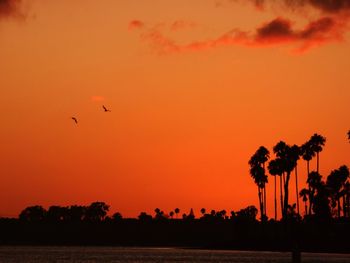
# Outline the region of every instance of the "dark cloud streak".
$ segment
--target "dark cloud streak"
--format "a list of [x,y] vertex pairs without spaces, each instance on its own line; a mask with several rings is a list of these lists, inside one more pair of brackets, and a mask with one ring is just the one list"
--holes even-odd
[[0,0],[0,19],[5,18],[12,18],[10,17],[17,18],[22,18],[24,17],[24,13],[23,15],[21,8],[22,1],[20,0]]

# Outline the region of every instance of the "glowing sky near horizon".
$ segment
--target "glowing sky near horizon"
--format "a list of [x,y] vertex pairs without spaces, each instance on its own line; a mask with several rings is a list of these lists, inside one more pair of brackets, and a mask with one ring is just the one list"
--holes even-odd
[[[248,159],[261,144],[271,149],[280,139],[290,144],[302,144],[316,131],[327,138],[326,146],[321,155],[321,174],[325,176],[343,164],[350,165],[350,147],[345,134],[350,128],[350,51],[348,21],[350,6],[346,0],[337,10],[325,5],[285,6],[269,0],[263,5],[255,6],[255,1],[175,0],[131,0],[125,1],[103,0],[65,0],[55,1],[33,0],[23,1],[0,0],[0,122],[0,216],[15,216],[26,206],[40,204],[46,207],[50,205],[88,204],[99,199],[110,204],[112,212],[119,211],[125,216],[136,216],[142,211],[151,212],[157,207],[167,212],[177,207],[187,213],[193,207],[198,216],[200,208],[236,210],[252,204],[258,205],[257,189],[249,175]],[[268,190],[268,212],[273,217],[273,178],[269,178]],[[305,186],[306,163],[300,162],[300,189]],[[295,202],[293,177],[291,183],[291,202]],[[104,113],[101,105],[106,105],[112,112]],[[77,117],[79,124],[74,126],[71,116]]]

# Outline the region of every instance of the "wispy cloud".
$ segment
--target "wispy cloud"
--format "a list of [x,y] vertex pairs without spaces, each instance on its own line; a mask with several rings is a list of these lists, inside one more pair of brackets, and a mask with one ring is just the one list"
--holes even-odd
[[[131,21],[128,28],[136,28],[139,30],[140,38],[144,42],[148,43],[160,53],[174,53],[190,51],[200,51],[225,46],[232,46],[261,47],[272,46],[293,45],[292,49],[297,52],[305,52],[315,47],[329,43],[343,41],[345,33],[349,30],[348,23],[350,16],[350,0],[227,0],[228,2],[237,3],[250,3],[263,12],[273,5],[282,5],[294,11],[299,8],[310,9],[319,14],[318,17],[308,21],[300,28],[296,28],[293,21],[285,17],[278,16],[272,20],[264,22],[251,31],[244,31],[237,28],[232,29],[215,38],[203,40],[196,40],[184,44],[180,43],[171,33],[172,30],[178,30],[187,28],[194,29],[196,24],[182,21],[178,21],[171,23],[160,23],[155,26],[150,26],[143,22],[138,20]],[[215,1],[216,5],[221,2]]]
[[174,53],[190,51],[200,51],[225,46],[237,46],[258,47],[296,44],[297,46],[294,50],[298,52],[304,52],[314,47],[333,41],[342,41],[345,28],[344,24],[337,22],[330,17],[324,17],[308,23],[300,30],[293,28],[293,23],[285,18],[279,17],[268,22],[264,23],[252,32],[244,31],[238,29],[234,29],[216,38],[207,40],[197,41],[190,42],[186,44],[179,44],[173,39],[169,37],[162,31],[156,28],[147,29],[142,31],[140,35],[141,39],[157,49],[158,53]]

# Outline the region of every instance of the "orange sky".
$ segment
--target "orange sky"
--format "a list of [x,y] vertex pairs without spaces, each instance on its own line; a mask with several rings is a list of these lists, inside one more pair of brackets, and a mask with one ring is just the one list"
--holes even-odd
[[[273,5],[255,7],[246,1],[182,0],[131,0],[125,1],[103,0],[66,0],[54,1],[34,0],[22,1],[2,0],[0,4],[0,122],[0,216],[15,216],[26,206],[40,204],[46,207],[50,205],[88,204],[93,201],[102,200],[110,204],[112,212],[119,211],[125,216],[137,216],[140,211],[152,212],[157,206],[167,212],[178,206],[185,213],[192,207],[199,215],[199,208],[236,210],[258,202],[256,187],[249,175],[248,159],[261,144],[271,149],[280,139],[292,144],[302,144],[316,131],[327,138],[326,148],[321,155],[321,174],[325,176],[343,164],[350,165],[350,147],[345,137],[350,125],[350,73],[350,37],[347,25],[349,6],[345,6],[343,10],[329,10],[322,6],[289,7]],[[273,182],[271,177],[268,189],[269,215],[273,216],[272,198]],[[306,163],[301,162],[300,188],[304,187]],[[77,116],[79,124],[75,126],[70,116]],[[102,103],[113,111],[102,112]],[[296,202],[293,194],[291,202]]]

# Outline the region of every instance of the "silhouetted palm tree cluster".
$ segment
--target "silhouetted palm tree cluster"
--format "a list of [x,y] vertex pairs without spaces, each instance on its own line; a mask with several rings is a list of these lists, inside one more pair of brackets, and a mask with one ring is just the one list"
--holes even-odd
[[268,182],[268,176],[266,175],[265,168],[265,163],[268,161],[269,157],[269,152],[265,147],[261,146],[251,158],[249,161],[250,169],[250,173],[258,189],[259,204],[261,216],[262,221],[266,218],[266,185]]
[[[201,216],[198,220],[209,221],[235,220],[237,221],[248,222],[252,222],[256,221],[256,217],[259,210],[254,206],[249,206],[236,212],[235,211],[231,211],[229,216],[226,210],[220,210],[218,211],[214,210],[210,210],[210,213],[206,213],[207,209],[203,208],[200,210]],[[138,217],[139,220],[144,221],[150,221],[154,220],[156,221],[169,220],[173,220],[174,211],[170,211],[168,214],[158,208],[154,209],[155,215],[153,217],[145,212],[141,212]],[[181,219],[174,219],[177,220],[195,220],[195,214],[192,208],[188,214],[183,214]],[[176,208],[175,211],[179,213],[180,209]]]
[[[350,192],[349,171],[348,167],[344,165],[332,171],[325,181],[323,181],[319,171],[320,163],[320,154],[326,142],[326,138],[318,134],[314,134],[307,142],[300,146],[294,145],[289,145],[282,141],[278,142],[273,148],[275,158],[269,161],[267,168],[270,175],[274,177],[274,219],[277,220],[277,175],[279,179],[280,207],[283,220],[293,218],[300,218],[299,197],[304,203],[304,215],[325,218],[329,218],[336,214],[339,219],[341,216],[341,210],[344,217],[350,217]],[[269,158],[269,152],[265,147],[261,146],[251,158],[249,161],[250,169],[250,174],[258,188],[258,194],[261,219],[263,221],[267,220],[266,211],[266,185],[268,182],[268,177],[266,174],[265,164]],[[306,161],[307,175],[307,188],[302,189],[299,193],[298,180],[298,174],[297,165],[300,158]],[[296,204],[291,205],[289,202],[289,185],[293,170],[295,173],[296,195]],[[316,156],[316,170],[310,172],[310,162]],[[348,131],[348,138],[350,143],[350,131]]]

